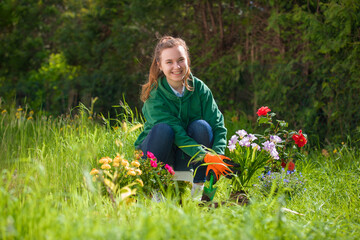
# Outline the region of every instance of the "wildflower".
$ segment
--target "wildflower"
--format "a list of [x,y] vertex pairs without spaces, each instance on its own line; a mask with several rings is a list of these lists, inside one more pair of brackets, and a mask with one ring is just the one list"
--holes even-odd
[[111,169],[111,167],[108,163],[104,163],[101,167],[101,169]]
[[95,175],[99,173],[99,172],[100,171],[95,168],[94,168],[90,171],[90,175]]
[[7,113],[7,110],[5,109],[0,113],[5,114]]
[[143,181],[140,179],[136,179],[136,180],[143,188],[144,184]]
[[282,141],[282,140],[279,136],[275,135],[271,135],[270,137],[270,141],[276,143],[274,144],[278,143],[281,143]]
[[173,169],[170,165],[166,164],[165,166],[165,170],[166,168],[170,174],[174,175],[175,173]]
[[88,119],[91,120],[93,119],[92,116],[89,116]]
[[135,169],[135,171],[137,175],[141,175],[142,173],[143,172],[139,169]]
[[23,110],[24,109],[20,107],[16,110],[19,112]]
[[112,159],[108,157],[104,157],[100,159],[99,162],[101,164],[107,164],[112,162]]
[[134,156],[135,154],[135,159],[139,160],[140,158],[144,156],[143,152],[140,150],[136,150]]
[[156,159],[156,158],[153,153],[148,151],[147,153],[147,157],[151,159]]
[[238,140],[238,136],[237,135],[233,135],[230,139],[229,141],[229,145],[235,145],[236,144]]
[[34,117],[30,116],[26,119],[28,120],[32,120],[33,118]]
[[298,147],[302,147],[307,143],[307,139],[305,137],[302,133],[302,130],[299,130],[299,134],[294,134],[292,137],[292,138],[295,142],[295,143]]
[[270,109],[266,106],[264,107],[263,105],[262,107],[258,109],[257,114],[259,117],[262,116],[266,116],[269,111],[270,113],[271,109]]
[[333,152],[333,154],[336,154],[337,153],[337,149],[334,149]]
[[32,110],[28,113],[31,115],[35,114],[34,113],[34,111]]
[[252,142],[251,147],[257,149],[259,151],[261,151],[261,149],[259,145],[255,143],[253,143]]
[[236,149],[236,145],[232,144],[233,145],[228,145],[228,148],[230,152],[231,152]]
[[240,137],[241,138],[242,138],[247,135],[247,132],[244,130],[238,130],[237,132],[236,130],[236,135],[237,133]]
[[257,137],[255,135],[251,134],[249,134],[248,137],[250,141],[253,141],[257,139]]
[[135,160],[131,162],[131,165],[135,167],[140,167],[140,162],[137,160]]
[[250,147],[251,143],[249,137],[244,137],[243,139],[239,141],[239,145],[242,146]]
[[134,176],[136,176],[136,172],[133,170],[129,170],[127,173],[127,175]]
[[129,162],[125,159],[124,158],[121,162],[121,165],[125,167],[128,167],[129,166]]
[[273,142],[267,141],[263,143],[262,142],[263,148],[264,150],[270,152],[274,147],[275,149],[275,144]]
[[156,160],[150,160],[150,163],[151,167],[156,168],[157,166],[157,164]]
[[295,165],[291,160],[288,164],[288,170],[290,171],[294,171],[295,167]]
[[120,163],[122,161],[122,157],[118,154],[117,155],[113,160],[114,163]]
[[113,167],[119,167],[120,165],[120,163],[118,162],[113,162],[112,166],[113,164]]

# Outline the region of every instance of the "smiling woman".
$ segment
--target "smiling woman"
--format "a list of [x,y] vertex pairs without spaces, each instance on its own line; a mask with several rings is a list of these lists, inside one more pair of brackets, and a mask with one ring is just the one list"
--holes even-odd
[[[190,164],[191,168],[196,169],[194,179],[193,193],[201,193],[206,177],[213,173],[216,182],[220,176],[230,173],[231,161],[223,162],[225,157],[223,156],[226,144],[226,135],[227,131],[224,125],[223,115],[218,108],[211,91],[204,82],[192,75],[190,68],[190,62],[188,48],[184,40],[167,36],[160,39],[155,49],[154,56],[149,75],[149,81],[142,87],[141,99],[145,102],[142,111],[146,120],[143,131],[139,136],[135,143],[136,148],[145,152],[152,152],[159,161],[174,167],[178,171],[189,170],[189,160],[198,157],[200,161]],[[201,146],[204,146],[220,156],[210,154]]]

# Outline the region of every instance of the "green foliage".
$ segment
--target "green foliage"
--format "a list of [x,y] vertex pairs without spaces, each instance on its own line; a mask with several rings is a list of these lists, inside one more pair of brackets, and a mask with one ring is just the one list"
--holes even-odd
[[[0,158],[2,169],[0,173],[0,235],[2,239],[165,239],[276,239],[280,236],[284,239],[359,239],[360,203],[359,165],[360,153],[358,148],[352,148],[345,143],[334,153],[332,146],[329,146],[330,155],[326,157],[312,148],[307,159],[296,166],[306,179],[306,191],[298,193],[289,200],[282,195],[266,197],[255,187],[250,189],[251,203],[247,207],[236,205],[213,208],[199,207],[197,202],[191,202],[189,189],[184,195],[181,206],[177,200],[168,199],[164,202],[156,203],[144,198],[133,205],[121,204],[115,210],[110,199],[101,196],[96,185],[88,185],[87,177],[91,168],[99,158],[105,155],[111,155],[114,151],[113,145],[121,130],[116,131],[102,124],[95,124],[93,120],[88,119],[87,110],[77,117],[50,118],[35,114],[33,121],[16,118],[17,109],[6,108],[7,112],[0,116]],[[228,179],[223,179],[218,182],[219,187],[215,201],[223,202],[226,198],[225,192],[218,191],[228,186]],[[134,152],[132,144],[136,135],[128,134],[124,144],[127,152]],[[126,122],[130,128],[132,122]]]
[[[291,124],[308,132],[310,142],[343,141],[349,136],[354,139],[360,116],[355,106],[360,102],[359,83],[360,47],[359,43],[360,9],[358,1],[351,0],[305,1],[199,1],[153,0],[149,1],[131,0],[115,1],[59,0],[45,1],[30,0],[22,1],[5,0],[0,2],[0,96],[10,102],[14,99],[23,106],[25,101],[37,111],[41,108],[52,114],[64,113],[82,102],[89,106],[92,98],[99,97],[96,111],[106,113],[125,96],[131,107],[141,107],[139,96],[140,85],[146,81],[156,38],[166,34],[183,37],[189,45],[193,73],[206,82],[212,90],[221,110],[240,113],[255,124],[255,110],[264,104],[272,106],[282,119],[286,119]],[[63,65],[45,73],[43,67],[49,68],[49,61],[56,54],[63,56]],[[110,112],[113,118],[117,113]]]

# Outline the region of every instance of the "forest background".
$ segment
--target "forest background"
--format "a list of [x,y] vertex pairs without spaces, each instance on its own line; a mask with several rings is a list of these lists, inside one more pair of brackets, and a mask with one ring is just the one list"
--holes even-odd
[[114,115],[113,106],[124,100],[133,108],[141,109],[142,104],[139,99],[140,86],[146,81],[154,47],[159,37],[166,35],[182,37],[189,44],[192,72],[210,87],[219,106],[226,116],[255,122],[257,109],[265,104],[278,114],[278,118],[284,119],[297,129],[301,128],[308,134],[310,141],[321,143],[350,140],[359,143],[360,135],[360,0],[324,1],[317,0],[297,1],[280,0],[262,1],[222,1],[200,0],[189,1],[163,0],[48,0],[2,0],[0,4],[0,94],[3,104],[27,105],[29,109],[48,115],[58,115],[67,113],[81,102],[88,106],[94,96],[99,98],[95,106],[95,112]]

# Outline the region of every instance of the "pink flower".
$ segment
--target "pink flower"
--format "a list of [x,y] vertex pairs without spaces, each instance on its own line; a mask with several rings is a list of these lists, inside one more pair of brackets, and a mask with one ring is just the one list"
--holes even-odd
[[151,159],[156,159],[156,158],[153,153],[148,151],[147,153],[147,157]]
[[173,169],[170,165],[166,164],[165,167],[166,170],[168,170],[168,172],[172,175],[176,174],[175,173]]
[[156,160],[150,160],[151,167],[156,168],[157,167],[157,163]]

